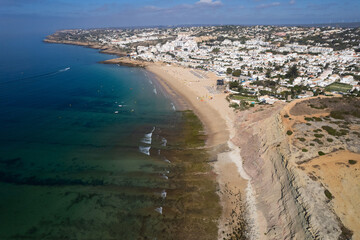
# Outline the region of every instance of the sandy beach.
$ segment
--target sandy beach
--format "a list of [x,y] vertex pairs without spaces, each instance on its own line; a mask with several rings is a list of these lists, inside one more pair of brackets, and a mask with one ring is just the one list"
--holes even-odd
[[[124,57],[124,53],[105,48],[101,46],[88,43],[68,41],[60,41],[48,38],[44,42],[76,45],[98,49],[103,53],[115,54],[120,57],[100,62],[104,64],[115,64],[123,66],[144,68],[155,75],[162,86],[174,101],[180,110],[191,110],[198,116],[202,123],[207,136],[206,143],[206,147],[211,157],[210,161],[216,175],[218,186],[217,192],[219,196],[222,209],[222,214],[218,224],[218,239],[229,238],[243,238],[245,233],[252,236],[251,239],[256,239],[257,234],[254,230],[254,223],[258,221],[252,213],[256,212],[255,207],[255,198],[250,183],[249,178],[242,166],[242,161],[239,147],[235,145],[231,139],[235,137],[236,131],[234,126],[236,115],[233,109],[229,107],[229,103],[226,99],[226,93],[222,90],[217,90],[216,85],[217,76],[212,72],[189,68],[157,62],[155,63],[131,59]],[[247,225],[250,221],[253,229],[251,231]]]
[[242,169],[242,163],[238,147],[231,143],[231,139],[235,133],[234,125],[235,113],[230,107],[226,99],[226,94],[220,90],[216,90],[216,82],[217,78],[214,73],[197,70],[171,65],[159,63],[151,63],[146,65],[146,69],[156,75],[160,82],[172,97],[181,102],[183,106],[187,109],[193,110],[203,123],[207,136],[206,146],[214,158],[217,159],[213,164],[219,186],[218,192],[223,210],[219,225],[218,239],[222,239],[229,236],[240,227],[244,227],[245,211],[245,201],[251,193],[249,191],[248,177]]
[[[217,77],[214,73],[163,63],[152,63],[121,58],[108,62],[128,66],[143,67],[157,77],[159,82],[174,101],[178,103],[182,110],[192,109],[203,124],[207,136],[206,147],[211,157],[210,161],[215,173],[218,186],[217,190],[222,208],[222,213],[218,223],[218,239],[289,239],[293,237],[297,239],[311,239],[316,230],[324,231],[323,235],[334,237],[338,235],[340,230],[336,228],[333,232],[327,234],[327,225],[336,227],[338,222],[327,206],[322,210],[328,212],[329,218],[319,217],[320,221],[312,220],[308,222],[304,220],[308,210],[315,216],[315,212],[310,209],[301,208],[309,201],[300,201],[298,196],[307,197],[307,194],[300,192],[302,188],[307,189],[307,185],[302,185],[302,179],[306,179],[292,164],[284,165],[283,159],[291,159],[292,145],[291,137],[287,138],[285,132],[293,127],[288,118],[283,117],[286,111],[291,111],[295,105],[304,100],[297,100],[290,103],[279,102],[271,106],[260,105],[243,112],[236,112],[230,107],[223,90],[218,90],[216,86]],[[344,214],[343,208],[337,203],[334,211]],[[350,219],[343,219],[347,225],[353,227]],[[325,227],[321,225],[321,221],[328,221]],[[332,191],[337,194],[337,187],[333,186]],[[295,116],[292,116],[294,120],[303,120]],[[316,116],[320,117],[325,115],[319,112]]]

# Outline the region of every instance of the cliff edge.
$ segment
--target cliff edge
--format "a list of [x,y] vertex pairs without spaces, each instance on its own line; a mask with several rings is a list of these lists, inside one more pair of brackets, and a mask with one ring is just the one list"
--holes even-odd
[[[240,154],[243,160],[243,168],[250,177],[252,186],[255,192],[259,231],[259,239],[358,239],[359,220],[357,207],[360,203],[358,197],[351,198],[351,194],[358,194],[359,188],[358,160],[360,151],[359,146],[359,120],[356,114],[360,105],[357,99],[349,100],[341,98],[315,98],[306,100],[297,100],[291,103],[278,103],[272,106],[258,106],[250,110],[237,114],[237,134],[232,140],[241,150]],[[340,115],[341,120],[333,118]],[[347,110],[340,111],[347,105]]]

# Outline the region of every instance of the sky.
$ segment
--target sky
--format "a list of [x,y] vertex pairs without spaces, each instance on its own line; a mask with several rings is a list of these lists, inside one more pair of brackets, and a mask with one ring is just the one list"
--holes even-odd
[[22,30],[39,29],[53,31],[60,29],[77,28],[112,27],[144,26],[196,24],[237,24],[241,25],[266,24],[301,24],[345,22],[360,22],[360,0],[354,0],[227,0],[111,0],[0,0],[0,31],[9,31],[15,27]]

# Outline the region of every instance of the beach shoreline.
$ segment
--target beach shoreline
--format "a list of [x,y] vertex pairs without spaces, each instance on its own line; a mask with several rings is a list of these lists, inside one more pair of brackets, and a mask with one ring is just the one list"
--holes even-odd
[[[222,211],[218,224],[218,234],[217,239],[244,236],[249,233],[257,235],[254,230],[250,230],[247,222],[251,214],[246,208],[255,206],[255,202],[250,203],[246,202],[253,199],[250,180],[242,168],[242,161],[238,146],[232,143],[232,139],[236,131],[235,125],[236,115],[233,109],[229,107],[229,103],[226,99],[227,94],[220,90],[216,90],[216,84],[217,76],[211,72],[158,62],[149,62],[131,59],[122,54],[107,51],[101,45],[93,45],[89,43],[60,41],[46,39],[43,41],[47,43],[70,44],[102,50],[99,53],[114,54],[120,57],[99,62],[102,64],[113,64],[121,66],[145,68],[144,69],[154,75],[158,82],[170,97],[176,107],[176,110],[192,110],[203,124],[203,128],[207,137],[205,147],[210,154],[209,162],[216,176],[217,188],[217,192]],[[251,221],[256,221],[253,216]]]
[[[249,226],[248,219],[251,218],[251,222],[256,221],[252,211],[255,206],[254,198],[251,187],[250,180],[247,176],[242,167],[242,162],[239,149],[231,140],[236,132],[234,127],[235,113],[230,107],[226,99],[226,94],[221,91],[213,91],[216,87],[216,82],[217,78],[215,74],[198,70],[198,74],[192,74],[193,69],[176,66],[162,63],[150,63],[146,65],[145,69],[156,75],[159,81],[171,96],[181,102],[183,107],[193,111],[199,118],[203,124],[207,136],[206,147],[210,153],[211,159],[214,159],[211,164],[217,176],[219,202],[222,208],[222,213],[218,223],[218,239],[234,236],[245,236],[246,233],[257,236],[256,230],[248,228],[254,228],[254,223]],[[207,74],[202,78],[198,78],[203,74]],[[235,230],[236,235],[232,234]]]

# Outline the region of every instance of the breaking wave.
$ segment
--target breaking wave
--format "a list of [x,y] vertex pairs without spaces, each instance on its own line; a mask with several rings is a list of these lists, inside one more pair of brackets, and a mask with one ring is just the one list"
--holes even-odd
[[141,142],[148,144],[151,144],[152,142],[152,137],[154,130],[155,132],[155,128],[154,126],[151,132],[144,135],[144,138],[141,139]]
[[176,110],[176,108],[174,104],[172,102],[171,104],[172,108],[175,112]]
[[161,145],[165,147],[167,144],[167,140],[164,138],[162,138],[162,140]]
[[155,211],[161,214],[162,214],[163,210],[163,208],[161,207],[159,207],[155,209]]
[[149,146],[139,146],[139,151],[144,154],[150,156],[150,151],[151,147]]
[[161,193],[161,196],[164,200],[166,198],[167,194],[167,193],[164,189]]

